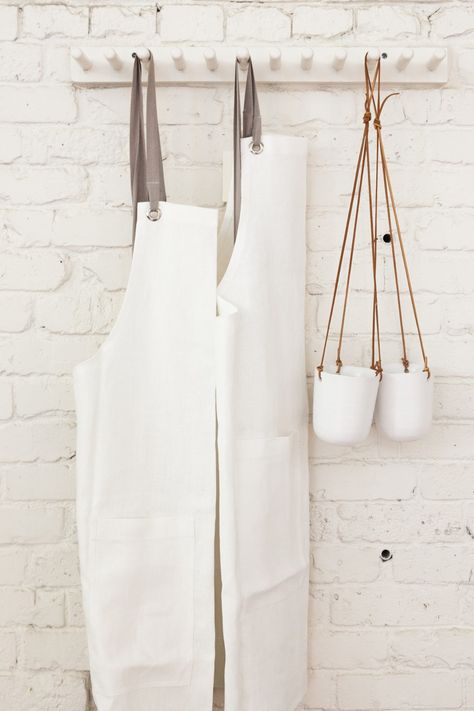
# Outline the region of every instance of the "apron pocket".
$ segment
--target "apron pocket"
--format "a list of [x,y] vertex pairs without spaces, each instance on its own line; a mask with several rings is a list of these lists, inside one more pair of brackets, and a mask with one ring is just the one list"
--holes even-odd
[[113,696],[130,689],[155,686],[183,686],[190,682],[193,652],[193,602],[194,522],[191,516],[162,516],[155,518],[103,518],[98,520],[93,543],[93,575],[87,607],[89,618],[89,645],[93,671],[93,685],[105,695]]
[[304,514],[301,489],[301,473],[296,463],[295,435],[255,438],[244,438],[237,440],[235,482],[237,537],[237,550],[240,582],[243,596],[248,597],[272,591],[278,595],[284,595],[293,588],[293,583],[298,584],[298,574],[307,567],[304,551],[302,524]]

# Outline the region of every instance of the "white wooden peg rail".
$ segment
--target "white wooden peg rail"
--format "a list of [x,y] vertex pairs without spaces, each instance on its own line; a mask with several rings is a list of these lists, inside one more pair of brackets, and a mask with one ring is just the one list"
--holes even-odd
[[[161,84],[203,84],[232,82],[235,58],[239,58],[240,68],[245,71],[251,53],[258,83],[312,83],[316,84],[359,83],[364,80],[363,61],[366,51],[373,62],[380,56],[383,62],[383,84],[444,84],[448,77],[448,56],[446,48],[426,47],[396,47],[378,48],[356,47],[286,47],[264,46],[244,48],[235,48],[226,46],[210,47],[151,47],[155,59],[156,81]],[[132,73],[132,53],[136,52],[143,61],[145,70],[150,51],[144,47],[112,47],[84,46],[71,48],[71,76],[74,83],[85,85],[126,85],[131,83]]]

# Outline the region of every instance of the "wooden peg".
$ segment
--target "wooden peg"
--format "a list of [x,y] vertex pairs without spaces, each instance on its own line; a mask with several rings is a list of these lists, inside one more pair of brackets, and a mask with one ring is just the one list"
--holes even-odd
[[414,54],[413,49],[404,49],[400,54],[396,62],[396,66],[399,71],[403,71],[408,65],[413,58]]
[[369,63],[370,62],[376,62],[380,57],[380,51],[377,49],[373,49],[373,48],[369,50],[368,50],[367,54]]
[[311,48],[304,48],[301,53],[301,68],[306,71],[310,70],[312,66],[314,53]]
[[206,49],[204,52],[204,57],[207,67],[211,71],[215,71],[218,67],[218,63],[215,50],[213,49]]
[[438,49],[433,52],[431,57],[427,63],[427,67],[430,71],[434,71],[440,64],[444,60],[447,52],[443,49]]
[[337,71],[341,71],[345,64],[347,57],[347,51],[343,49],[339,49],[335,51],[332,63],[332,67]]
[[179,48],[173,48],[171,51],[171,56],[174,63],[175,67],[178,71],[182,71],[186,68],[186,63],[184,57],[183,50]]
[[277,48],[270,50],[269,55],[270,67],[273,71],[281,69],[281,50]]
[[75,60],[81,67],[85,71],[89,71],[92,67],[92,63],[82,49],[77,47],[72,49],[72,55]]
[[115,71],[119,71],[123,68],[123,63],[114,48],[110,48],[105,51],[104,56],[111,66]]
[[241,70],[244,71],[247,69],[248,64],[250,56],[249,51],[247,48],[240,48],[237,53],[237,59]]
[[151,57],[150,51],[148,48],[144,47],[139,47],[135,52],[135,53],[140,60],[145,64],[149,62]]

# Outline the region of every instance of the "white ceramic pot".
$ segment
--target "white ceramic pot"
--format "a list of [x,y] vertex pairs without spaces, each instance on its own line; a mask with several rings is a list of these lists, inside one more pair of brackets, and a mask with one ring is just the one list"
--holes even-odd
[[329,367],[322,371],[320,380],[317,370],[314,379],[313,426],[315,433],[320,439],[330,443],[341,445],[354,445],[364,440],[368,435],[372,424],[379,383],[379,378],[373,369],[353,366],[343,366],[338,375],[335,367]]
[[423,372],[423,366],[419,364],[409,365],[409,372],[405,374],[403,364],[392,364],[384,367],[376,405],[375,418],[377,429],[384,433],[389,438],[396,441],[408,441],[418,439],[425,435],[429,430],[432,422],[433,398],[433,377],[427,378],[427,374]]

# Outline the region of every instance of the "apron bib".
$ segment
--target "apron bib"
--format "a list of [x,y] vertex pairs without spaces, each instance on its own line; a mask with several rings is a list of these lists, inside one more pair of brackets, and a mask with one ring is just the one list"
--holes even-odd
[[[214,584],[214,552],[216,516],[219,512],[222,615],[225,649],[226,711],[294,711],[305,691],[308,564],[307,410],[304,353],[304,303],[306,139],[260,134],[258,104],[251,67],[248,76],[244,114],[244,138],[240,138],[238,101],[236,105],[235,141],[242,152],[235,169],[235,197],[228,206],[225,224],[232,227],[232,201],[235,205],[235,246],[225,273],[216,290],[217,210],[167,203],[157,120],[153,57],[149,63],[145,135],[143,120],[140,59],[135,58],[132,94],[130,148],[135,234],[132,263],[125,298],[113,329],[96,354],[73,369],[77,416],[77,513],[82,586],[89,647],[92,687],[98,711],[211,711],[215,655]],[[216,501],[216,465],[219,469],[219,508]]]

